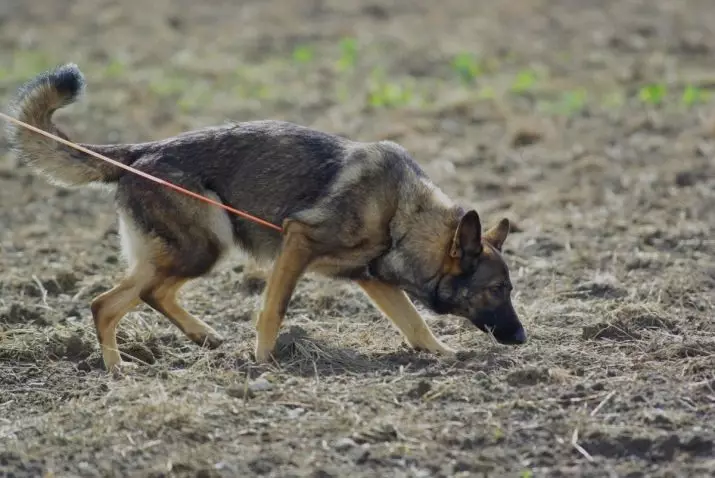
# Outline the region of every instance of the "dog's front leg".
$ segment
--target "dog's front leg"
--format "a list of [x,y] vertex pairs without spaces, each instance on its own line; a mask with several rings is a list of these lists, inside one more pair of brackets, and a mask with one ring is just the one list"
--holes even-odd
[[358,285],[362,288],[374,304],[387,316],[403,335],[412,348],[448,356],[453,356],[457,353],[437,339],[432,332],[404,291],[394,286],[377,281],[358,281]]
[[263,363],[269,360],[275,346],[277,337],[289,302],[299,279],[310,263],[314,256],[310,241],[302,230],[301,224],[294,222],[288,221],[284,224],[285,236],[281,251],[276,260],[267,284],[263,302],[263,307],[258,319],[256,326],[257,333],[255,347],[255,358],[257,362]]

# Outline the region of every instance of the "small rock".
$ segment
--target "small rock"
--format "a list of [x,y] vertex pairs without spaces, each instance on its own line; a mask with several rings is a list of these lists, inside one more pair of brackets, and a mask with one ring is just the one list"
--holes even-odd
[[290,409],[287,414],[288,418],[291,419],[295,419],[299,417],[303,414],[305,413],[305,409],[298,407],[299,408]]
[[249,399],[254,398],[255,394],[251,388],[248,388],[243,385],[239,385],[241,386],[237,386],[229,387],[225,392],[230,396],[234,398],[245,399]]
[[357,446],[357,443],[353,439],[346,437],[339,439],[335,442],[333,446],[337,451],[342,452]]
[[273,384],[266,379],[261,377],[259,377],[251,382],[249,385],[249,389],[254,392],[268,391],[274,388]]
[[699,178],[697,173],[693,171],[680,171],[675,176],[675,184],[679,187],[686,187],[693,186],[697,182]]

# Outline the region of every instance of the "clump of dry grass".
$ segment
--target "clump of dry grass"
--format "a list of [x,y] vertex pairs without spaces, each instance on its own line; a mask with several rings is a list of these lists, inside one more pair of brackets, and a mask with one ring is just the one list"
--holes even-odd
[[87,337],[84,329],[75,327],[67,327],[57,326],[56,328],[47,330],[32,328],[13,328],[0,333],[0,360],[12,362],[41,362],[49,360],[66,360],[77,361],[89,357],[93,351],[94,343]]
[[640,340],[644,334],[655,331],[662,331],[673,334],[679,334],[678,322],[667,316],[660,307],[647,304],[626,304],[608,312],[605,321],[584,326],[582,332],[582,338],[586,340],[602,339],[617,340]]
[[280,335],[277,345],[277,358],[280,362],[282,368],[286,368],[301,374],[313,374],[317,377],[327,373],[332,374],[337,372],[366,373],[377,369],[377,363],[357,351],[343,348],[337,345],[340,341],[336,335],[322,331],[322,339],[311,338],[307,331],[299,326],[292,326],[284,333]]

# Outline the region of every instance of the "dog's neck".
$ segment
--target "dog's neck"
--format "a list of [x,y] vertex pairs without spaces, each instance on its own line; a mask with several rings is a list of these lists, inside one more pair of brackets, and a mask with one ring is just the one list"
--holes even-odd
[[391,244],[388,250],[371,264],[371,274],[378,279],[398,286],[420,301],[428,300],[432,281],[438,280],[444,261],[444,257],[450,245],[460,217],[465,212],[432,184],[425,182],[424,187],[416,196],[414,192],[410,195],[411,201],[399,201],[394,215],[390,223],[390,232]]

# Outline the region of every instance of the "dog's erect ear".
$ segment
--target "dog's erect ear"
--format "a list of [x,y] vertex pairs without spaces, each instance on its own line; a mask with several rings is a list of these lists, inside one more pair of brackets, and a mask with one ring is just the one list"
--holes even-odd
[[484,239],[490,244],[498,250],[501,251],[504,243],[510,231],[510,221],[506,218],[502,218],[498,224],[486,231],[484,235]]
[[456,229],[450,251],[450,255],[455,258],[469,256],[476,256],[480,254],[482,250],[481,237],[481,225],[479,216],[475,210],[470,210],[462,217]]

